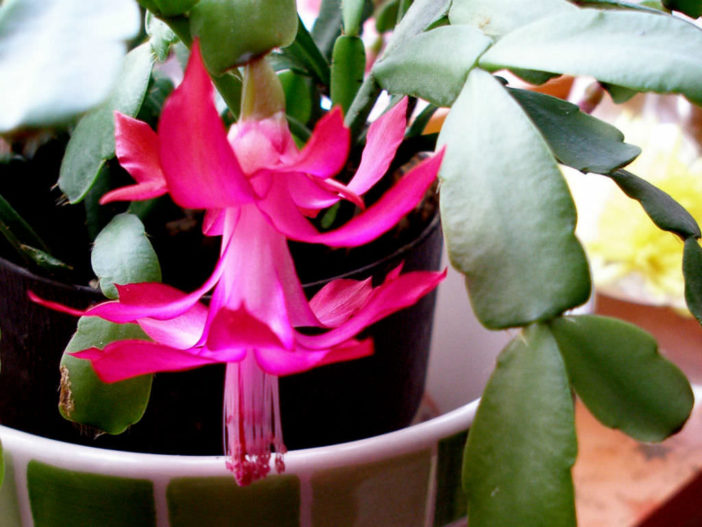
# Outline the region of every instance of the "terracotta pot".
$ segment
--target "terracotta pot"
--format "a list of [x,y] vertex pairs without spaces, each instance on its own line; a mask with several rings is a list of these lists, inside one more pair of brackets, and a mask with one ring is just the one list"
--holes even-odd
[[[120,436],[85,437],[77,426],[63,420],[58,413],[58,365],[63,349],[75,330],[76,318],[42,308],[27,299],[27,289],[49,299],[82,308],[103,298],[91,288],[66,285],[37,276],[5,260],[0,259],[0,362],[0,424],[30,433],[70,442],[130,451],[179,454],[216,454],[222,451],[222,422],[223,367],[213,366],[187,372],[156,375],[148,409],[142,421]],[[316,446],[361,438],[402,428],[410,423],[419,405],[424,388],[435,297],[432,293],[413,306],[369,328],[366,334],[374,337],[376,352],[372,357],[327,367],[281,380],[282,411],[285,441],[289,448]],[[373,262],[341,276],[357,278],[373,276],[378,280],[404,260],[406,270],[439,268],[441,253],[441,231],[438,213],[411,242]],[[305,286],[310,293],[322,286],[322,281]]]

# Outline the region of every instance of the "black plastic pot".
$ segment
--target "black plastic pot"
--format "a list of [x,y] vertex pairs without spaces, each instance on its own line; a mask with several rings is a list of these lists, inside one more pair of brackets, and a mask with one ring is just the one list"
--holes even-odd
[[[77,426],[64,420],[58,413],[58,366],[63,349],[75,330],[76,318],[49,310],[29,301],[27,291],[32,290],[42,297],[76,307],[82,308],[103,299],[98,292],[86,287],[68,285],[37,276],[0,257],[0,423],[27,432],[60,440],[114,449],[147,452],[189,454],[216,454],[222,452],[222,417],[223,367],[214,366],[186,372],[158,374],[154,380],[149,406],[143,419],[121,436],[88,436]],[[336,443],[374,435],[407,426],[412,420],[423,394],[435,300],[433,292],[414,305],[376,324],[363,335],[373,336],[376,351],[372,357],[329,366],[280,380],[281,400],[285,442],[290,449]],[[405,270],[437,270],[440,264],[441,232],[438,213],[411,242],[383,257],[341,276],[355,278],[373,277],[378,281],[403,260]],[[310,294],[322,286],[326,280],[304,286]]]

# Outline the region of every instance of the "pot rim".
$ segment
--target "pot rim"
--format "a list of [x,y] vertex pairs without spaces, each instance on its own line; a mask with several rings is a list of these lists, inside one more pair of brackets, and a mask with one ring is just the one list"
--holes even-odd
[[381,267],[387,262],[397,258],[423,242],[432,234],[435,228],[440,228],[441,219],[438,207],[437,206],[430,221],[423,228],[418,235],[405,244],[398,247],[390,253],[365,265],[340,273],[330,277],[308,282],[302,284],[303,288],[314,288],[320,286],[337,279],[341,279],[360,274],[369,274],[375,269]]
[[[438,206],[431,219],[415,238],[386,255],[365,265],[325,278],[302,284],[303,288],[313,288],[324,285],[329,281],[367,272],[399,256],[425,240],[441,222]],[[71,282],[65,282],[37,274],[26,268],[0,255],[0,266],[4,266],[12,271],[32,280],[38,281],[51,286],[67,290],[76,290],[95,295],[102,295],[101,290],[90,286]]]
[[[32,460],[75,471],[93,472],[97,470],[117,476],[140,477],[153,477],[154,472],[166,479],[180,476],[199,477],[231,476],[225,467],[224,456],[193,456],[138,453],[105,449],[63,442],[31,434],[0,425],[0,439],[6,455],[10,453],[15,460]],[[440,440],[465,431],[471,426],[480,400],[476,399],[454,410],[432,419],[395,431],[355,441],[288,452],[285,456],[286,474],[305,474],[321,469],[353,465],[395,457],[431,448]]]

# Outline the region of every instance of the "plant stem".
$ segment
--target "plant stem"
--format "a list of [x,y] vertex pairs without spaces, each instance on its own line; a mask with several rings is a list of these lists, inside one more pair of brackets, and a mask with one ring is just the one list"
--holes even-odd
[[351,130],[352,143],[353,145],[361,134],[367,118],[382,90],[371,72],[364,80],[359,90],[350,106],[345,118],[345,123]]

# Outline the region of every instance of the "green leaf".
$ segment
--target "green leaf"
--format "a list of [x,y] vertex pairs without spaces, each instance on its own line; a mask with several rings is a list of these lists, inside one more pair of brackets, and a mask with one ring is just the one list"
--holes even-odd
[[358,36],[360,31],[363,15],[365,0],[342,0],[342,15],[344,31],[344,34],[348,36]]
[[192,8],[188,17],[191,37],[198,37],[203,60],[209,72],[216,76],[221,76],[227,71],[243,65],[255,58],[266,54],[274,48],[288,46],[294,39],[298,30],[298,19],[295,0],[247,0],[243,1],[199,0]]
[[288,70],[297,74],[313,77],[313,75],[302,61],[291,55],[278,51],[274,51],[268,55],[268,61],[274,71],[279,72]]
[[624,170],[619,170],[607,175],[630,197],[640,202],[646,213],[659,228],[676,234],[683,239],[690,237],[699,238],[702,234],[696,221],[689,212],[665,192],[643,179]]
[[79,202],[83,198],[94,182],[105,161],[113,157],[115,152],[114,125],[114,110],[133,117],[138,112],[147,89],[152,67],[152,58],[149,44],[145,43],[131,51],[124,62],[119,84],[105,103],[82,118],[76,127],[67,146],[61,166],[58,184],[71,203]]
[[174,84],[169,78],[152,76],[145,96],[141,107],[138,113],[137,118],[150,124],[156,130],[157,124],[165,101],[172,92],[174,88]]
[[484,391],[478,411],[469,433],[464,457],[463,484],[468,497],[468,514],[470,527],[575,527],[576,522],[571,468],[575,461],[577,450],[572,399],[566,371],[555,341],[548,328],[539,325],[528,328],[522,336],[515,338],[499,356],[497,366]]
[[383,55],[387,55],[396,48],[403,47],[411,39],[426,29],[433,23],[442,17],[447,13],[451,0],[414,0],[402,19],[396,26],[389,40]]
[[138,0],[142,5],[155,13],[166,16],[173,16],[183,14],[192,8],[199,0]]
[[406,134],[406,138],[421,136],[438,108],[432,104],[428,104],[416,118],[412,122]]
[[697,18],[702,16],[702,0],[663,0],[663,5],[668,9],[679,11],[693,18]]
[[143,225],[137,216],[127,213],[123,213],[116,216],[100,233],[95,240],[91,256],[92,267],[100,282],[101,291],[109,298],[119,298],[114,284],[121,285],[142,282],[161,282],[161,271],[157,256],[145,233]]
[[299,122],[306,123],[310,119],[312,110],[312,102],[308,80],[292,71],[286,71],[278,75],[285,93],[287,114]]
[[663,10],[661,2],[654,0],[642,1],[638,4],[637,1],[613,0],[578,0],[578,5],[587,7],[588,6],[604,9],[622,9],[635,10],[654,13],[657,13]]
[[502,38],[481,57],[480,66],[493,70],[504,68],[523,68],[558,73],[593,76],[599,80],[640,91],[652,91],[662,93],[682,93],[692,101],[702,102],[702,56],[699,52],[702,47],[702,31],[690,23],[668,15],[634,11],[603,11],[592,9],[579,9],[540,19],[517,29]]
[[238,118],[240,111],[242,88],[243,90],[242,80],[238,75],[233,72],[228,72],[218,77],[212,77],[213,82],[217,91],[220,95],[231,113],[236,118]]
[[641,5],[647,7],[652,8],[659,11],[666,11],[666,8],[665,8],[660,0],[645,0],[641,2]]
[[53,256],[45,251],[28,245],[22,244],[21,249],[36,266],[50,273],[63,272],[72,270],[73,268],[69,265]]
[[333,105],[340,105],[345,115],[364,79],[366,54],[363,42],[360,37],[342,35],[337,40],[334,47],[331,71],[331,85],[330,94]]
[[683,257],[683,271],[685,283],[685,297],[688,308],[695,318],[702,324],[702,249],[696,239],[692,238],[688,238],[685,242]]
[[330,69],[327,60],[305,27],[301,19],[298,24],[298,31],[294,42],[290,45],[283,49],[283,53],[291,56],[296,60],[301,63],[315,76],[316,80],[325,86],[329,86],[330,82]]
[[[424,99],[438,106],[449,106],[454,102],[466,80],[469,71],[473,68],[479,57],[491,45],[491,40],[479,31],[470,26],[451,25],[441,27],[418,35],[411,39],[403,46],[387,54],[373,66],[373,73],[381,86],[391,93],[407,94]],[[447,48],[452,53],[446,53]]]
[[548,147],[535,126],[498,80],[476,68],[469,75],[466,85],[447,117],[439,137],[439,146],[447,145],[439,176],[441,181],[440,199],[442,223],[450,257],[454,266],[464,273],[475,312],[482,323],[490,328],[512,327],[549,319],[587,300],[590,290],[589,270],[583,249],[574,234],[576,211],[566,183]]
[[452,24],[469,24],[480,30],[487,35],[494,37],[499,37],[533,21],[556,13],[575,10],[578,8],[565,0],[454,0],[449,11],[449,19]]
[[397,22],[399,0],[387,0],[378,6],[373,16],[375,23],[376,31],[380,34],[390,31],[394,28]]
[[0,487],[1,489],[4,479],[5,474],[4,453],[3,455],[2,441],[0,441]]
[[673,364],[658,353],[657,343],[653,337],[633,324],[607,317],[587,315],[555,319],[550,325],[566,365],[572,385],[583,402],[598,420],[607,426],[619,429],[639,441],[660,441],[681,429],[690,414],[694,400],[691,388],[684,374]]
[[0,194],[0,233],[23,260],[25,264],[32,264],[51,273],[71,270],[70,266],[54,257],[49,253],[49,249],[43,241],[8,202]]
[[148,10],[145,19],[145,28],[146,32],[149,37],[149,43],[154,54],[159,62],[163,62],[168,58],[171,46],[178,41],[178,37],[166,23],[156,17]]
[[106,99],[119,76],[127,41],[137,35],[140,27],[140,12],[133,0],[6,0],[0,4],[0,124],[0,133],[22,127],[37,127],[62,124],[79,114],[96,106]]
[[541,85],[554,78],[555,78],[561,75],[542,71],[513,68],[511,72],[521,79],[530,84],[537,85]]
[[559,162],[584,172],[607,173],[631,162],[642,151],[638,147],[624,143],[624,135],[616,128],[579,110],[578,106],[554,97],[526,90],[510,89],[510,93],[522,107],[539,129]]
[[116,324],[94,317],[80,317],[76,332],[68,344],[61,361],[61,383],[59,409],[62,415],[68,420],[95,428],[110,434],[119,434],[141,419],[146,409],[150,395],[152,375],[141,376],[111,384],[103,383],[97,376],[90,361],[76,358],[68,354],[94,347],[102,349],[111,342],[126,339],[148,339],[137,324]]
[[331,59],[333,47],[337,37],[341,34],[342,22],[341,0],[322,0],[319,14],[313,26],[311,35],[319,49],[324,57]]
[[103,228],[111,221],[114,215],[114,210],[110,207],[106,207],[100,204],[101,197],[117,186],[114,181],[124,181],[122,173],[117,180],[113,177],[113,172],[122,168],[116,163],[107,162],[103,165],[94,183],[84,197],[81,203],[85,213],[85,228],[92,244]]
[[47,246],[31,227],[2,195],[0,195],[0,222],[2,233],[6,235],[10,234],[18,243],[29,245],[39,248],[45,251],[49,250]]
[[621,104],[626,102],[636,95],[638,92],[634,90],[627,88],[608,83],[601,82],[601,85],[609,94],[613,101],[617,104]]

